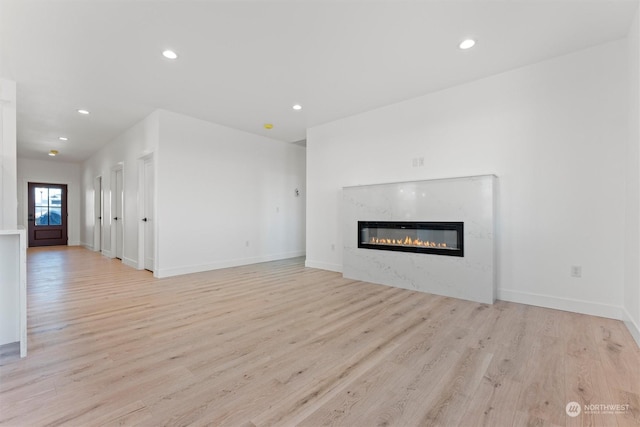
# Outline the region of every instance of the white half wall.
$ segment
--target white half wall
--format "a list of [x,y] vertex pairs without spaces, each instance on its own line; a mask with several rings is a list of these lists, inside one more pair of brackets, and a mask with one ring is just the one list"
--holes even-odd
[[159,264],[158,276],[162,277],[299,256],[305,254],[305,148],[162,110],[160,121],[160,138],[157,187]]
[[26,230],[0,230],[0,346],[18,341],[20,345],[20,356],[25,358],[27,351],[27,299],[26,284],[27,280],[26,273]]
[[[307,266],[342,271],[341,187],[349,186],[493,174],[498,176],[498,249],[500,256],[498,275],[498,298],[502,299],[615,318],[622,317],[624,271],[625,223],[625,172],[628,126],[627,42],[619,40],[594,47],[309,129],[307,136]],[[571,277],[572,265],[581,267],[581,278]]]
[[80,164],[59,162],[55,159],[47,160],[39,160],[19,158],[17,164],[18,184],[18,224],[28,230],[28,206],[28,182],[67,184],[68,242],[70,246],[80,245],[80,185],[81,181]]
[[20,340],[20,272],[18,267],[20,266],[20,236],[18,232],[13,233],[9,231],[0,230],[0,330],[0,346],[10,343],[16,342]]

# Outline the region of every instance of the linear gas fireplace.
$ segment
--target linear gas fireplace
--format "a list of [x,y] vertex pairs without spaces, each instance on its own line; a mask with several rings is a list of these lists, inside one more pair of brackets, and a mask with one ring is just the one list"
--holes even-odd
[[400,222],[358,221],[358,248],[408,252],[464,257],[463,222]]

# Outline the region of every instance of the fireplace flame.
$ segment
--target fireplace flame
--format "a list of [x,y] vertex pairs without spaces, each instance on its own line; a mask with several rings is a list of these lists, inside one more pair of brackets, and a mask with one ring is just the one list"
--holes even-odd
[[403,239],[395,239],[372,237],[370,240],[370,244],[390,245],[403,246],[424,247],[443,248],[447,248],[447,244],[438,242],[427,241],[423,241],[419,239],[413,239],[408,236]]

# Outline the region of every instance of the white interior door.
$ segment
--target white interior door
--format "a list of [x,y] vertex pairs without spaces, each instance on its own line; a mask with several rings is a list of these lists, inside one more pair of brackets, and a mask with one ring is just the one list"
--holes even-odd
[[94,251],[102,251],[102,223],[103,225],[102,217],[103,213],[102,202],[102,177],[97,177],[95,181],[94,190],[95,223],[94,224]]
[[149,158],[144,161],[144,215],[143,219],[144,235],[144,268],[150,271],[154,271],[154,186],[154,168],[153,159]]
[[122,260],[123,256],[124,237],[123,234],[123,173],[122,169],[117,169],[115,172],[115,190],[113,204],[114,202],[114,209],[113,224],[115,228],[115,257]]

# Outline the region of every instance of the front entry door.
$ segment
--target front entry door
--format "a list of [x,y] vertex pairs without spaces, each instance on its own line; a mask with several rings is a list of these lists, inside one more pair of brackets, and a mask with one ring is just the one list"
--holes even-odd
[[28,223],[29,247],[43,246],[67,245],[68,241],[67,232],[67,186],[62,184],[28,183]]

